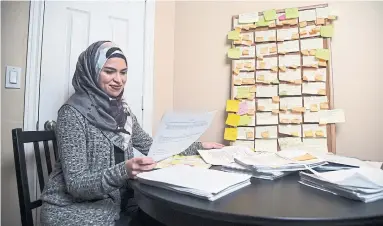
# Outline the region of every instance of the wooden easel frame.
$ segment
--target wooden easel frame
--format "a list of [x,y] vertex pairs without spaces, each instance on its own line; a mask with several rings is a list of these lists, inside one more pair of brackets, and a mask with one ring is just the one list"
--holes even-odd
[[[332,64],[331,47],[331,38],[323,38],[324,43],[323,44],[324,48],[330,49],[330,58],[327,62],[326,73],[327,73],[326,84],[326,94],[328,101],[329,109],[334,109],[333,84]],[[336,126],[337,125],[333,124],[326,125],[327,133],[327,144],[328,152],[336,153]],[[310,10],[320,8],[328,7],[328,4],[322,4],[318,5],[314,5],[301,7],[297,7],[299,11],[306,10]],[[231,66],[231,88],[230,95],[231,99],[235,99],[234,94],[234,78],[233,73],[234,65],[234,61],[232,61]],[[262,27],[260,28],[250,29],[245,32],[253,32],[263,30],[269,30],[269,27]],[[253,58],[241,58],[238,60],[245,59],[255,59],[255,64],[254,79],[256,76],[256,63],[257,58],[256,56]],[[239,18],[239,15],[237,15],[232,17],[232,28],[234,31],[234,20]],[[278,13],[284,13],[286,9],[280,9],[275,11]],[[325,25],[331,24],[331,20],[326,19]],[[258,16],[262,16],[264,14],[261,12],[259,12]],[[303,57],[301,57],[301,69],[302,65]],[[299,17],[298,20],[298,29],[300,29],[299,24]],[[276,29],[281,29],[277,27],[271,29],[275,30]],[[255,40],[253,45],[257,46],[256,45]],[[303,77],[303,69],[301,75]],[[278,74],[278,80],[279,78],[279,72]],[[230,142],[231,145],[234,142]],[[231,45],[234,47],[234,44]],[[297,40],[301,40],[300,38]],[[275,42],[278,43],[278,41]],[[256,126],[253,127],[256,128]]]

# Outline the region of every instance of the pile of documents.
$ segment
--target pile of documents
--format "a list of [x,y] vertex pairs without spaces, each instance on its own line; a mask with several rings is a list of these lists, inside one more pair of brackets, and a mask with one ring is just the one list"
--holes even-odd
[[255,178],[270,180],[273,180],[284,176],[290,173],[288,172],[277,171],[273,172],[258,172],[250,169],[238,164],[239,163],[229,163],[231,164],[224,165],[222,166],[222,170],[228,172],[240,173],[250,175]]
[[360,168],[350,169],[327,172],[320,173],[318,172],[310,173],[300,172],[300,183],[307,186],[351,199],[366,202],[371,202],[383,199],[383,170],[376,168],[362,167]]
[[157,163],[156,168],[158,169],[172,166],[177,165],[186,165],[195,167],[206,168],[210,168],[211,166],[211,164],[207,164],[199,155],[183,156],[179,155],[175,155],[175,156],[170,157]]
[[250,180],[251,176],[243,174],[239,174],[201,168],[187,166],[185,165],[177,165],[148,172],[144,172],[137,175],[138,179],[141,183],[174,191],[180,193],[212,201],[235,191],[246,186],[250,185]]
[[254,155],[246,157],[240,156],[235,156],[235,162],[244,167],[253,170],[257,172],[269,173],[282,172],[289,172],[310,169],[327,164],[328,163],[324,160],[304,151],[296,150],[297,151],[290,150],[288,151],[280,151],[276,153],[269,153],[265,152],[257,153],[257,151]]

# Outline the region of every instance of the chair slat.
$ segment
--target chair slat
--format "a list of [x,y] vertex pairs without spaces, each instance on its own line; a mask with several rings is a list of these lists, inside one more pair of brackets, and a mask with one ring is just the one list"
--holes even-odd
[[38,142],[33,142],[34,146],[34,147],[36,162],[38,177],[40,187],[40,191],[41,193],[43,189],[45,184],[44,181],[44,177],[43,172],[41,159],[40,150]]
[[51,161],[50,152],[49,148],[48,141],[43,141],[44,150],[45,154],[46,161],[48,174],[50,174],[52,170],[52,165]]
[[55,160],[56,162],[58,159],[58,153],[57,142],[55,138],[54,140],[52,140],[54,152]]

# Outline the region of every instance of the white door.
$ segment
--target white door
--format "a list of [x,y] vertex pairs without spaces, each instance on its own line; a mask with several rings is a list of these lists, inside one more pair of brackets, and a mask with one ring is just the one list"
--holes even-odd
[[110,40],[116,43],[120,47],[127,57],[128,63],[128,77],[127,84],[125,88],[124,97],[141,125],[143,116],[142,115],[144,64],[144,47],[145,1],[132,0],[126,1],[96,1],[92,2],[88,1],[83,2],[79,1],[46,1],[45,6],[43,36],[40,91],[39,112],[39,130],[44,130],[44,122],[51,120],[56,121],[58,110],[66,101],[74,91],[72,84],[72,79],[79,54],[87,48],[91,43],[101,40]]

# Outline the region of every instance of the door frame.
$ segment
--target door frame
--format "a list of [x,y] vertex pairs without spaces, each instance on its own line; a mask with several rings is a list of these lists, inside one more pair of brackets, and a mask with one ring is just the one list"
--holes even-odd
[[[30,1],[29,24],[28,32],[27,59],[25,84],[24,111],[24,120],[23,127],[24,131],[32,131],[37,130],[38,125],[39,113],[40,80],[41,66],[41,61],[43,38],[45,3],[46,0],[40,1]],[[145,40],[144,45],[144,69],[142,106],[143,110],[142,125],[143,129],[150,135],[152,135],[153,97],[154,58],[154,37],[155,15],[155,0],[140,0],[145,2],[145,23],[144,36]]]

